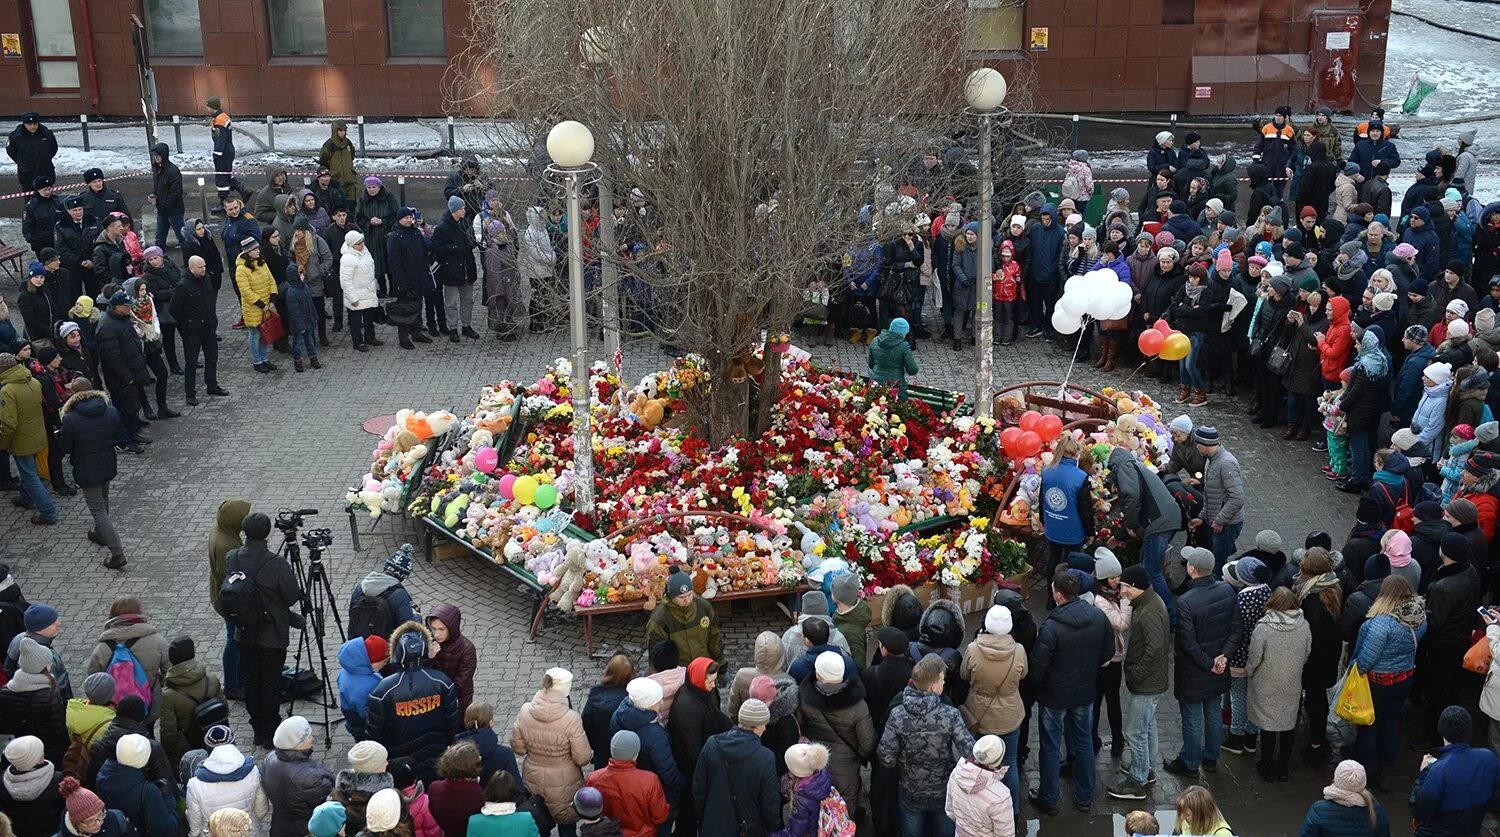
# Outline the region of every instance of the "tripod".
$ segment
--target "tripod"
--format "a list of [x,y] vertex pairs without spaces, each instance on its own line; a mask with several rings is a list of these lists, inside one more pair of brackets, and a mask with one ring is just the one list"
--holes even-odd
[[[297,527],[301,525],[303,515],[317,512],[310,510],[283,512],[278,516],[277,527],[282,530],[284,538],[281,551],[294,571],[300,593],[299,602],[304,625],[301,629],[292,669],[295,688],[305,652],[310,665],[315,652],[319,665],[321,699],[316,701],[323,709],[322,721],[310,721],[325,727],[325,749],[331,748],[332,739],[330,710],[337,705],[337,697],[329,677],[325,646],[327,614],[331,612],[340,645],[345,640],[345,631],[322,558],[323,549],[332,544],[332,535],[328,528],[312,529],[297,538]],[[294,688],[288,691],[286,702],[288,713],[293,712],[299,694]],[[308,548],[308,560],[304,565],[301,552],[302,545]]]

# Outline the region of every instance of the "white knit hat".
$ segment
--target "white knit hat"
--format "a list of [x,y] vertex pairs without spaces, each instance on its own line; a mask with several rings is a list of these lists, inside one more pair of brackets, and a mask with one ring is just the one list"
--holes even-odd
[[829,751],[824,745],[816,743],[797,743],[787,749],[784,756],[785,762],[791,775],[799,779],[810,776],[818,770],[825,768],[829,759]]
[[385,772],[388,766],[388,750],[377,741],[367,740],[359,742],[352,746],[348,752],[348,757],[351,769],[358,773],[376,774]]
[[1119,576],[1122,571],[1121,563],[1112,551],[1104,547],[1098,547],[1095,552],[1095,578],[1101,581]]
[[1466,337],[1470,336],[1470,327],[1466,321],[1459,319],[1448,324],[1448,337]]
[[150,760],[152,750],[150,740],[139,734],[132,733],[124,736],[117,741],[115,754],[117,762],[127,767],[144,768]]
[[1010,218],[1009,226],[1020,226],[1024,228],[1026,226],[1027,220],[1026,216],[1022,215],[1015,215]]
[[1392,446],[1404,453],[1419,441],[1419,437],[1412,431],[1408,428],[1402,428],[1394,433],[1391,438]]
[[844,661],[842,655],[834,651],[824,651],[816,657],[814,666],[817,679],[822,682],[829,683],[838,683],[843,681],[846,673]]
[[994,605],[987,611],[984,621],[984,628],[987,633],[994,635],[1009,635],[1013,627],[1013,618],[1009,609],[1002,605]]
[[1448,301],[1445,311],[1453,313],[1461,317],[1467,316],[1469,309],[1468,303],[1462,299],[1455,299]]
[[1191,418],[1185,414],[1173,418],[1169,425],[1169,429],[1182,433],[1191,433],[1193,426],[1193,422]]
[[548,669],[545,673],[543,683],[547,691],[554,693],[566,695],[570,692],[573,676],[569,670],[558,667]]
[[663,701],[664,693],[661,685],[649,678],[635,678],[627,684],[627,695],[632,704],[639,709],[647,710],[656,708]]
[[13,738],[4,748],[4,758],[18,772],[27,772],[41,764],[45,756],[43,742],[36,736],[26,735]]
[[310,749],[312,745],[312,734],[309,722],[303,716],[292,716],[281,722],[278,726],[273,736],[273,744],[276,749],[289,750]]
[[394,788],[385,788],[376,792],[369,800],[366,806],[366,830],[373,833],[392,831],[396,829],[400,821],[401,809],[401,797]]
[[1398,299],[1394,293],[1386,292],[1382,292],[1375,295],[1372,300],[1373,310],[1382,311],[1391,311]]
[[981,765],[992,768],[999,766],[1004,761],[1005,747],[1003,740],[998,736],[990,734],[981,737],[975,742],[972,753],[975,762]]
[[1162,145],[1173,137],[1172,132],[1163,130],[1157,133],[1155,139],[1157,145]]
[[1431,380],[1436,384],[1440,385],[1450,381],[1452,377],[1452,370],[1451,365],[1445,362],[1434,362],[1423,369],[1423,376]]

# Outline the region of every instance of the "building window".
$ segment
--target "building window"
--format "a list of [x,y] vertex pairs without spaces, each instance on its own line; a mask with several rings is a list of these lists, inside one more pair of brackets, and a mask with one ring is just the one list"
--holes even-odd
[[278,57],[311,56],[327,56],[326,29],[323,0],[266,0],[270,20],[271,54]]
[[967,50],[971,52],[1005,52],[1022,50],[1025,12],[1024,4],[1013,0],[968,0],[969,20],[965,36]]
[[149,39],[152,54],[162,56],[202,57],[203,53],[203,41],[198,0],[147,0],[147,15]]
[[442,57],[446,56],[443,11],[444,0],[386,0],[390,55],[398,57]]
[[1191,24],[1195,22],[1196,0],[1163,0],[1163,13],[1162,24],[1167,25],[1174,25]]
[[70,4],[53,0],[29,0],[34,61],[37,89],[41,91],[77,90],[80,86],[76,49]]

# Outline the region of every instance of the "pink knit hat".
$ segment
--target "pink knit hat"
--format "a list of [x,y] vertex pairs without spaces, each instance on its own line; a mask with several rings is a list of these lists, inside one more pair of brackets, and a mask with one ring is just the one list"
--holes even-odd
[[64,777],[59,784],[59,789],[64,798],[68,817],[75,826],[95,817],[105,810],[105,806],[101,799],[92,791],[82,787],[78,779],[70,775]]

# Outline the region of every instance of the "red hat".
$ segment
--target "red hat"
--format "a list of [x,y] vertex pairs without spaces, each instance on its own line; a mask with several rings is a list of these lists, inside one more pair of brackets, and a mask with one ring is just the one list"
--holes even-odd
[[59,784],[59,789],[64,798],[69,821],[76,826],[102,813],[105,809],[104,803],[94,792],[82,787],[78,779],[70,775],[64,777]]
[[1304,206],[1298,216],[1302,218],[1309,217],[1318,218],[1318,211],[1312,206]]
[[708,691],[713,687],[712,678],[709,673],[709,669],[715,665],[715,660],[705,657],[699,657],[692,660],[687,668],[687,678],[689,683],[700,690]]
[[1349,367],[1342,370],[1340,374],[1339,379],[1342,383],[1347,384],[1351,383],[1353,368]]
[[363,641],[368,656],[371,663],[374,664],[389,658],[389,643],[385,638],[377,635],[365,637]]
[[1475,431],[1469,424],[1458,424],[1452,430],[1450,434],[1464,441],[1474,440],[1475,436]]

